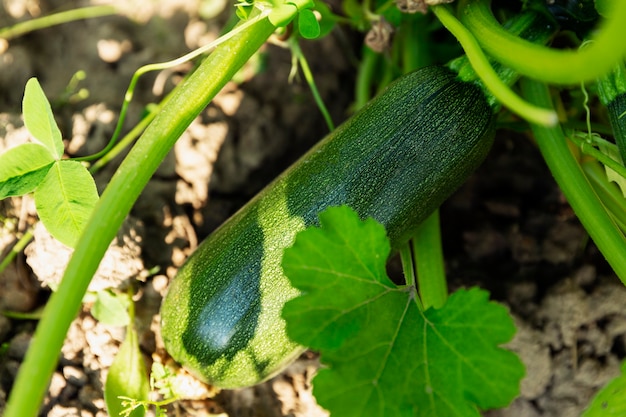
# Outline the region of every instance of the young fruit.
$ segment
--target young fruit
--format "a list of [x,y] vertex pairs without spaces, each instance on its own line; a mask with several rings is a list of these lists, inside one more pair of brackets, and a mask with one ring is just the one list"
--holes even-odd
[[474,85],[457,80],[456,74],[443,67],[434,66],[424,68],[400,78],[360,111],[324,139],[282,174],[205,240],[180,270],[170,287],[161,309],[163,340],[170,355],[199,378],[220,388],[236,388],[255,384],[277,374],[304,350],[287,337],[281,311],[285,302],[298,294],[283,274],[280,266],[283,250],[292,244],[297,232],[317,222],[317,214],[329,206],[348,204],[364,218],[370,216],[384,225],[394,249],[408,240],[416,227],[465,181],[486,156],[493,139],[493,113],[480,89]]

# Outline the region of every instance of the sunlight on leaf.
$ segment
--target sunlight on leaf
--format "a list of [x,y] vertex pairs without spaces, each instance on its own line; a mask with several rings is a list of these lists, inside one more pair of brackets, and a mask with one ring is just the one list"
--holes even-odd
[[[144,401],[148,399],[149,389],[149,383],[145,364],[140,350],[136,331],[130,326],[127,331],[127,335],[118,352],[108,372],[104,390],[105,401],[109,415],[114,416],[119,416],[122,411],[126,408],[119,397],[127,397],[135,400]],[[140,417],[144,415],[145,411],[144,406],[138,406],[129,415],[135,417]]]
[[582,417],[595,417],[626,416],[626,362],[622,362],[621,369],[622,374],[608,383],[605,387],[601,389],[593,399],[589,406],[582,415]]
[[363,221],[349,207],[334,207],[320,214],[320,228],[309,228],[299,233],[293,246],[284,252],[283,270],[302,295],[288,302],[283,310],[289,336],[296,341],[320,352],[323,366],[313,381],[315,395],[320,405],[335,415],[344,417],[415,416],[480,417],[479,410],[504,407],[519,394],[520,381],[524,374],[523,364],[515,354],[498,346],[512,339],[515,332],[513,321],[505,307],[489,300],[487,291],[476,288],[458,291],[450,296],[444,308],[420,311],[414,299],[415,289],[395,286],[387,276],[385,266],[390,250],[383,226],[370,219]]
[[306,39],[313,39],[317,38],[320,34],[321,30],[320,25],[314,13],[309,9],[305,9],[300,12],[298,18],[298,29],[301,35]]
[[60,131],[57,125],[49,103],[39,83],[36,78],[30,78],[26,85],[23,101],[23,111],[24,123],[31,135],[45,146],[56,160],[60,160],[63,154],[64,148]]
[[325,1],[321,0],[316,0],[314,8],[316,12],[320,15],[319,23],[320,31],[317,37],[324,37],[332,31],[336,24],[339,17],[334,14],[331,9]]
[[48,231],[57,239],[69,247],[73,247],[89,218],[98,199],[97,189],[94,180],[85,167],[77,161],[63,160],[57,162],[51,167],[43,181],[35,191],[34,195],[36,208],[42,222]]
[[130,317],[128,312],[129,298],[127,294],[115,294],[110,291],[105,290],[97,292],[96,300],[91,310],[92,315],[99,321],[106,325],[117,326],[127,326],[130,322]]
[[54,162],[54,159],[45,147],[36,143],[26,143],[12,148],[0,155],[0,199],[12,196],[23,195],[34,191],[37,186],[43,181],[48,171]]

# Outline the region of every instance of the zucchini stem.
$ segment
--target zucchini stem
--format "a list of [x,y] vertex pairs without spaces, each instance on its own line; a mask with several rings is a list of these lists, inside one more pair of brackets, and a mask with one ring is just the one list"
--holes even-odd
[[439,210],[435,210],[420,226],[411,242],[413,257],[415,261],[417,274],[417,285],[424,310],[433,307],[437,309],[443,307],[447,299],[448,291],[445,270],[445,266],[441,238],[439,216]]
[[[534,123],[531,128],[541,153],[556,181],[577,216],[597,246],[622,282],[626,285],[626,263],[623,258],[626,251],[626,239],[609,214],[584,174],[580,166],[571,153],[560,125],[551,127],[541,126]],[[549,90],[545,84],[527,79],[522,79],[522,91],[527,98],[536,104],[547,107],[552,107],[552,102]]]
[[447,6],[443,5],[439,5],[431,8],[441,22],[457,39],[463,48],[472,66],[483,82],[485,86],[495,98],[512,111],[532,123],[547,126],[555,126],[558,122],[558,118],[555,110],[542,108],[526,101],[516,94],[500,79],[488,60],[477,41],[470,31],[455,17]]
[[626,1],[613,1],[612,17],[602,22],[597,34],[589,45],[577,50],[564,50],[547,47],[530,42],[513,35],[504,30],[494,16],[490,8],[491,0],[462,0],[459,5],[459,13],[461,21],[473,34],[477,41],[486,52],[495,59],[512,68],[521,74],[539,81],[563,85],[572,85],[587,81],[592,81],[610,71],[626,54],[626,44],[623,40],[623,25],[626,20]]

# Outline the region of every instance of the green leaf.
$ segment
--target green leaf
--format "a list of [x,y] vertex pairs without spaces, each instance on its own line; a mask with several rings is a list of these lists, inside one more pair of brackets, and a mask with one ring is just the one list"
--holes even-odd
[[429,416],[464,417],[480,415],[478,410],[503,407],[519,394],[519,383],[524,374],[523,364],[515,354],[498,346],[512,339],[515,332],[514,324],[505,307],[489,301],[487,292],[476,288],[456,291],[441,309],[420,310],[415,300],[416,288],[395,286],[386,274],[385,265],[391,249],[383,227],[371,219],[363,221],[348,207],[334,207],[320,214],[320,228],[309,228],[298,234],[293,246],[284,251],[283,264],[285,273],[302,294],[286,304],[283,311],[288,333],[293,340],[320,352],[323,366],[314,380],[314,393],[320,405],[335,415],[345,417],[368,416]]
[[276,27],[281,27],[285,26],[291,22],[298,12],[310,8],[314,6],[313,0],[269,0],[272,4],[272,10],[267,19]]
[[27,143],[12,148],[0,155],[0,199],[12,196],[24,195],[33,191],[44,179],[48,171],[54,162],[54,159],[50,153],[44,146],[34,143]]
[[325,1],[321,0],[316,0],[314,10],[322,16],[319,21],[320,31],[318,37],[322,37],[326,35],[331,32],[338,20],[338,16],[333,13],[328,5]]
[[129,298],[127,294],[115,294],[110,291],[104,290],[97,293],[96,300],[91,310],[92,315],[99,321],[106,325],[117,326],[127,326],[130,322],[130,317],[128,312]]
[[23,111],[24,123],[31,135],[45,146],[56,160],[60,160],[63,154],[64,148],[60,131],[57,125],[49,103],[39,83],[36,78],[30,78],[26,84],[23,102]]
[[613,2],[616,0],[595,0],[595,6],[597,11],[602,17],[606,18],[610,18],[612,13],[612,9],[613,9],[615,3]]
[[617,417],[626,415],[626,362],[622,362],[621,369],[622,374],[608,383],[605,387],[600,390],[592,400],[589,406],[582,415],[582,417],[608,417],[613,416]]
[[[621,164],[623,164],[619,151],[616,145],[612,143],[605,141],[599,141],[598,144],[600,151],[612,159]],[[626,199],[626,178],[623,177],[618,173],[612,169],[605,165],[605,170],[608,180],[616,183],[622,192],[623,195]]]
[[313,39],[317,38],[320,34],[320,25],[314,13],[309,9],[305,9],[300,12],[298,18],[298,29],[302,37],[306,39]]
[[98,199],[97,189],[93,179],[85,167],[78,162],[67,160],[62,160],[53,164],[43,181],[35,191],[34,195],[37,212],[46,229],[57,239],[69,247],[73,247],[89,218]]
[[[119,397],[127,397],[135,400],[144,401],[148,400],[149,388],[149,383],[145,364],[139,347],[137,335],[135,329],[129,326],[126,337],[109,369],[104,389],[104,394],[107,410],[110,416],[118,416],[127,408]],[[137,417],[143,416],[145,412],[144,406],[139,406],[133,410],[130,414],[122,414]]]

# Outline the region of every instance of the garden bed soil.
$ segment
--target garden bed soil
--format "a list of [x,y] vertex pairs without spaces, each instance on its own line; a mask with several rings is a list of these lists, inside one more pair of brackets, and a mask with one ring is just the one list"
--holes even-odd
[[[484,413],[490,417],[578,416],[595,392],[619,372],[619,363],[626,354],[626,291],[587,236],[552,179],[531,139],[519,133],[499,131],[493,150],[481,168],[440,210],[450,290],[477,285],[490,291],[493,298],[509,306],[519,331],[510,345],[528,366],[520,397],[507,409]],[[160,301],[177,269],[200,241],[274,177],[328,131],[303,81],[287,82],[291,63],[288,51],[269,45],[261,56],[241,74],[240,83],[231,83],[190,126],[142,194],[92,285],[91,290],[139,284],[136,300],[140,345],[147,362],[172,363],[163,348],[158,329]],[[226,20],[224,10],[210,11],[219,1],[166,0],[157,2],[115,1],[134,18],[112,16],[67,24],[34,32],[0,46],[0,151],[29,139],[20,117],[24,85],[31,76],[37,76],[51,101],[70,155],[86,155],[101,149],[112,133],[131,74],[143,64],[171,59],[213,39]],[[93,319],[88,301],[71,328],[41,414],[53,416],[105,416],[102,383],[124,336],[123,328],[105,325]],[[247,389],[221,392],[198,382],[180,370],[180,386],[186,387],[188,398],[169,407],[170,415],[275,417],[279,416],[318,417],[327,414],[315,404],[310,382],[318,366],[316,353],[308,352],[282,374],[261,385]],[[44,227],[36,226],[34,240],[0,277],[0,309],[26,313],[39,310],[62,273],[70,251],[49,237]],[[346,118],[353,95],[354,71],[349,34],[337,32],[317,43],[303,44],[320,90],[336,123]],[[0,317],[0,342],[6,349],[0,360],[0,414],[37,322]],[[126,124],[132,128],[147,104],[157,102],[191,67],[184,66],[141,78]],[[36,220],[32,199],[25,197],[0,201],[0,251],[12,246],[17,235]],[[67,2],[31,0],[0,5],[0,27],[56,10],[99,3],[95,1]],[[100,192],[119,162],[119,157],[95,176]],[[86,78],[67,94],[71,78],[76,71],[85,71]],[[90,93],[87,98],[68,98],[82,87]]]

